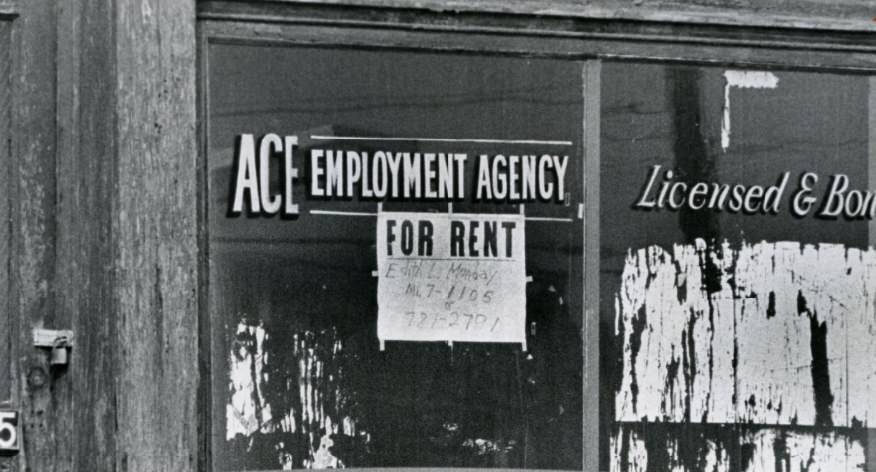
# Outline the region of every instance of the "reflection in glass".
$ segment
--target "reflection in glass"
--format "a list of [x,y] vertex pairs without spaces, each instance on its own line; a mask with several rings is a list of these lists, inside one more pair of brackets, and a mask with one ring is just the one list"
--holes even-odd
[[[793,470],[812,467],[822,470],[865,469],[868,431],[876,410],[873,360],[876,356],[876,256],[867,218],[830,216],[839,202],[829,203],[832,181],[848,178],[846,195],[872,187],[868,163],[868,81],[867,77],[782,71],[740,71],[711,67],[645,64],[607,64],[603,67],[600,248],[602,464],[613,470],[704,470]],[[793,204],[805,187],[817,201],[809,209]]]
[[[388,342],[381,352],[376,334],[375,218],[316,215],[311,210],[375,213],[376,201],[308,199],[301,184],[293,197],[302,210],[297,219],[227,215],[235,137],[242,133],[298,135],[302,157],[315,145],[310,136],[339,136],[571,140],[567,201],[526,204],[526,215],[573,218],[580,200],[580,65],[555,61],[414,53],[219,45],[209,46],[209,234],[214,468],[218,470],[349,467],[501,467],[551,469],[580,469],[582,440],[581,227],[569,222],[527,224],[527,307],[528,353],[510,344]],[[467,201],[454,203],[454,212],[518,213],[521,207]],[[448,211],[447,203],[386,202],[384,211]],[[498,152],[495,144],[440,144],[445,150],[478,153]],[[412,151],[435,150],[436,143],[393,141],[393,149]],[[497,148],[504,152],[535,152],[531,145],[515,144]],[[346,142],[321,141],[321,145],[346,146]]]

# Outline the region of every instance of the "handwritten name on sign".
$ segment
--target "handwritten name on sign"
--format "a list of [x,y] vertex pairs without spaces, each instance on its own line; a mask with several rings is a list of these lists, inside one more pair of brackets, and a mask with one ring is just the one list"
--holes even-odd
[[378,216],[377,232],[378,278],[378,336],[380,340],[487,342],[525,343],[526,294],[524,218],[520,215],[381,212]]

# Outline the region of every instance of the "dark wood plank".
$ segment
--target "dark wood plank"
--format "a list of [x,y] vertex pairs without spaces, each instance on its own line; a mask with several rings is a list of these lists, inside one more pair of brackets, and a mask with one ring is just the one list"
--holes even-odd
[[212,455],[211,421],[213,404],[210,377],[212,369],[211,340],[211,316],[208,299],[209,279],[208,243],[209,239],[208,224],[208,182],[207,161],[208,141],[207,126],[208,106],[207,99],[208,83],[208,72],[207,36],[201,29],[198,33],[197,97],[198,115],[198,161],[197,165],[198,177],[198,246],[204,248],[199,254],[198,268],[199,284],[198,311],[199,327],[198,331],[199,341],[199,370],[200,378],[198,396],[199,429],[198,434],[200,445],[198,452],[198,471],[209,472]]
[[[55,79],[44,85],[44,95],[54,94],[55,101],[53,113],[55,118],[55,199],[52,210],[57,232],[45,236],[54,238],[54,252],[51,256],[55,271],[51,293],[52,300],[51,309],[45,313],[45,328],[62,329],[78,328],[71,325],[71,311],[65,296],[71,286],[74,293],[83,288],[80,284],[88,279],[78,271],[79,255],[67,253],[67,241],[71,234],[76,234],[77,226],[64,217],[63,208],[73,201],[71,197],[74,192],[65,185],[70,176],[79,176],[82,170],[77,167],[70,167],[71,160],[76,160],[75,139],[78,135],[75,116],[76,112],[75,88],[78,81],[75,75],[79,49],[76,35],[78,22],[75,17],[78,12],[78,2],[67,2],[56,5],[42,5],[56,16],[52,31],[46,31],[44,36],[55,40]],[[42,390],[51,392],[51,401],[47,407],[49,420],[45,428],[51,431],[52,443],[49,450],[41,452],[54,470],[69,470],[73,466],[74,434],[78,433],[72,415],[76,408],[89,409],[87,405],[78,405],[79,398],[75,398],[73,380],[78,376],[69,374],[69,369],[49,366],[50,378],[49,385]],[[29,346],[28,350],[44,356],[48,351]],[[75,372],[84,371],[87,363],[77,362]],[[22,325],[27,332],[34,326]]]
[[[13,245],[11,228],[14,181],[13,163],[10,151],[12,102],[11,86],[13,78],[12,55],[12,17],[3,17],[0,5],[0,190],[0,247],[0,325],[3,329],[0,339],[0,406],[7,408],[16,407],[18,393],[15,363],[17,348],[17,321],[14,308],[16,304],[13,298],[12,249]],[[0,457],[0,471],[4,467],[12,467],[16,460],[14,456]]]
[[10,287],[11,281],[10,275],[11,241],[10,222],[11,184],[11,157],[9,152],[11,99],[10,88],[12,69],[10,65],[11,35],[11,23],[0,20],[0,72],[0,190],[0,240],[0,289],[0,326],[6,327],[0,337],[0,404],[11,403],[12,386],[14,382],[11,368],[13,336],[11,328],[13,321],[10,301],[11,295]]
[[56,255],[56,302],[58,327],[73,329],[77,336],[76,346],[71,353],[69,367],[54,379],[52,388],[63,386],[70,391],[63,400],[55,404],[55,428],[65,434],[58,441],[58,468],[62,463],[70,470],[112,470],[115,462],[115,423],[116,373],[119,367],[115,362],[120,345],[114,340],[115,304],[112,295],[112,246],[111,223],[113,215],[114,158],[113,89],[114,82],[111,1],[72,1],[59,4],[57,117],[58,127],[58,199],[56,213],[58,224]]
[[31,327],[52,327],[53,300],[51,292],[54,278],[54,239],[56,228],[54,217],[56,132],[55,122],[56,96],[54,92],[56,47],[56,14],[53,1],[41,0],[21,4],[21,16],[15,20],[16,59],[14,133],[14,150],[15,162],[13,274],[18,316],[19,382],[21,390],[19,404],[22,416],[22,450],[18,457],[21,470],[55,470],[56,432],[54,428],[53,391],[48,380],[48,353],[32,347]]

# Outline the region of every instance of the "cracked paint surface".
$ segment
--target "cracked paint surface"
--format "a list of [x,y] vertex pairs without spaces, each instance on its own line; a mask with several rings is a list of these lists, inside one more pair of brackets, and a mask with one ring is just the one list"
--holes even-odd
[[307,332],[293,335],[289,340],[277,340],[285,345],[291,344],[290,360],[295,362],[278,367],[271,362],[266,345],[272,340],[262,325],[254,326],[241,323],[237,326],[230,356],[229,402],[226,406],[226,439],[232,447],[242,447],[248,452],[257,446],[253,438],[274,438],[267,441],[272,449],[269,455],[276,458],[275,464],[285,470],[297,468],[344,468],[344,462],[331,452],[334,445],[342,437],[368,442],[368,433],[357,430],[356,420],[345,414],[346,404],[340,383],[343,373],[335,361],[342,353],[342,344],[333,331]]
[[611,470],[627,472],[673,471],[678,472],[710,471],[715,472],[744,471],[809,472],[868,471],[865,453],[866,440],[861,431],[813,432],[778,428],[738,427],[734,425],[690,425],[665,423],[656,425],[624,424],[613,433],[611,439]]
[[236,341],[230,357],[230,401],[226,408],[226,440],[230,440],[239,434],[244,435],[250,435],[270,424],[272,419],[270,405],[266,404],[262,390],[264,381],[267,376],[264,372],[265,358],[263,346],[265,338],[264,328],[240,324],[237,329]]
[[[669,459],[686,455],[697,458],[696,467],[671,468],[675,470],[699,470],[709,462],[708,470],[718,470],[854,470],[865,462],[866,428],[874,427],[876,408],[876,326],[876,251],[844,247],[838,244],[804,245],[788,242],[709,246],[700,238],[693,244],[680,244],[667,248],[652,246],[627,253],[620,288],[614,297],[615,315],[614,333],[622,347],[621,380],[614,397],[617,432],[611,437],[612,470],[665,470],[646,467],[648,456],[655,457],[654,440],[667,441],[656,450],[669,449]],[[668,435],[636,432],[636,428],[651,428],[659,423],[686,425],[757,425],[754,432],[732,434],[733,447],[747,447],[752,460],[727,469],[726,447],[702,437],[686,439],[671,430]],[[775,464],[778,440],[794,459],[812,454],[811,458],[789,460],[780,469],[760,465]]]
[[655,245],[627,254],[621,288],[615,299],[615,335],[623,337],[623,382],[615,396],[616,420],[693,421],[715,423],[752,422],[757,424],[872,427],[876,406],[876,364],[876,253],[830,244],[817,246],[786,242],[746,244],[734,249],[727,244],[710,249],[701,239],[692,245],[676,245],[669,251]]

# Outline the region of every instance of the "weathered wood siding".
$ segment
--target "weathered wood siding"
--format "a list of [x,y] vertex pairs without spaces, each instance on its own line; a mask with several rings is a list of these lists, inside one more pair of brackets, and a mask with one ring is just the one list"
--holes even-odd
[[[9,144],[0,147],[0,170],[0,197],[0,326],[8,328],[0,331],[0,340],[0,404],[11,401],[13,373],[11,369],[13,333],[11,327],[14,320],[12,315],[10,262],[11,246],[11,234],[10,230],[13,174],[11,172]],[[11,135],[10,122],[12,106],[10,89],[11,71],[11,19],[0,14],[0,111],[0,143],[8,143]]]
[[12,119],[14,128],[13,153],[15,157],[14,232],[13,261],[18,321],[19,355],[18,381],[22,427],[22,452],[18,458],[22,470],[50,470],[70,468],[59,455],[66,452],[56,446],[56,441],[63,436],[64,410],[70,403],[68,377],[60,378],[50,384],[47,353],[32,348],[31,327],[56,328],[56,313],[53,294],[54,285],[56,221],[54,217],[56,197],[56,97],[54,86],[56,82],[57,32],[57,15],[51,1],[35,1],[21,4],[20,16],[14,20],[14,33],[18,42],[16,70],[13,85],[16,109]]
[[[12,47],[4,42],[2,51],[13,59],[0,65],[0,80],[10,79],[11,94],[0,86],[0,101],[11,114],[12,164],[2,178],[0,249],[10,260],[10,274],[0,274],[1,294],[12,293],[0,314],[4,335],[15,336],[12,366],[5,343],[0,344],[0,370],[14,374],[11,404],[22,411],[22,451],[17,455],[0,458],[1,470],[60,471],[91,470],[194,470],[197,459],[197,293],[195,83],[195,35],[194,2],[156,1],[145,3],[106,0],[61,2],[37,1],[8,5]],[[32,328],[73,329],[77,339],[67,368],[50,368],[47,351],[32,346]],[[0,383],[1,403],[9,382]]]
[[[18,395],[15,385],[16,368],[14,360],[16,355],[17,337],[16,329],[17,319],[15,315],[17,303],[15,297],[12,249],[13,245],[12,235],[14,231],[11,224],[16,210],[14,203],[14,188],[17,174],[13,166],[11,150],[9,145],[12,131],[11,125],[12,111],[12,95],[11,91],[13,66],[11,61],[14,57],[12,45],[12,9],[0,4],[0,406],[6,408],[15,405]],[[13,460],[0,458],[0,467],[8,466]]]
[[[491,12],[507,14],[638,20],[660,22],[738,25],[750,26],[754,25],[814,29],[827,29],[861,31],[876,31],[872,3],[867,0],[806,0],[791,2],[780,0],[634,0],[630,1],[604,0],[579,1],[573,0],[518,0],[511,2],[496,0],[467,1],[463,0],[324,0],[317,3],[374,7],[417,8],[450,13],[461,12]],[[289,3],[314,3],[304,0],[285,0]]]
[[[23,449],[18,456],[0,458],[0,470],[194,470],[198,460],[197,399],[198,274],[195,73],[195,0],[72,0],[61,2],[25,0],[0,3],[0,10],[17,13],[4,19],[10,42],[0,42],[8,60],[0,61],[0,81],[8,81],[9,91],[0,86],[0,108],[10,114],[0,116],[0,136],[8,117],[12,141],[3,140],[0,182],[0,301],[0,402],[8,400],[23,413]],[[777,300],[776,316],[768,318],[761,294],[738,303],[764,319],[753,320],[725,305],[717,309],[744,330],[776,329],[779,342],[750,341],[733,378],[702,374],[688,382],[680,372],[671,387],[695,391],[705,382],[739,386],[733,407],[716,406],[719,396],[693,395],[690,408],[660,386],[639,390],[638,397],[669,398],[668,406],[640,411],[633,406],[631,382],[619,412],[626,417],[704,415],[709,419],[740,418],[779,424],[793,420],[840,425],[873,424],[873,399],[851,401],[873,389],[872,371],[843,370],[860,356],[873,355],[872,338],[853,319],[837,321],[842,307],[832,300],[804,296],[812,312],[793,311],[793,300]],[[445,12],[476,11],[521,15],[661,21],[722,25],[758,25],[846,31],[874,31],[873,10],[870,0],[786,2],[782,0],[699,1],[534,1],[347,0],[327,3]],[[800,396],[779,386],[768,373],[750,367],[753,360],[795,349],[806,353],[806,340],[824,339],[825,362],[818,365],[831,374],[829,395]],[[78,335],[69,368],[51,370],[47,352],[32,347],[31,328],[72,328]],[[636,377],[683,359],[687,318],[658,327],[683,353],[653,349],[653,360],[637,367]],[[706,373],[704,362],[733,363],[726,340],[717,339],[711,355],[688,356],[689,368]],[[777,374],[808,389],[806,366],[776,365]],[[699,319],[690,332],[695,343],[714,335],[716,329]],[[856,438],[837,434],[828,439],[845,443],[851,457],[857,454]],[[751,441],[775,441],[778,433],[753,433]],[[630,433],[630,448],[647,448],[641,437]],[[800,333],[795,343],[782,341],[781,333]],[[838,341],[855,347],[851,353],[839,352]],[[800,451],[812,446],[791,434]],[[872,262],[860,262],[853,268],[871,270]],[[767,407],[781,401],[781,412]],[[829,409],[818,406],[831,397]],[[753,407],[744,403],[754,394]]]
[[101,470],[113,470],[117,443],[116,400],[118,393],[115,383],[119,347],[116,343],[117,305],[113,292],[112,227],[116,180],[114,122],[110,119],[115,101],[113,88],[114,66],[112,59],[112,5],[108,2],[72,2],[63,2],[58,11],[58,147],[58,202],[55,210],[58,223],[56,274],[58,311],[66,317],[55,328],[71,327],[77,335],[76,345],[71,355],[71,366],[60,377],[72,384],[72,398],[65,408],[64,422],[58,426],[60,434],[69,438],[61,450],[66,462],[54,465],[59,470]]
[[197,466],[198,420],[196,395],[198,383],[198,268],[197,216],[198,202],[196,108],[195,6],[193,1],[163,0],[120,0],[115,2],[116,118],[118,194],[113,214],[115,284],[114,293],[118,300],[118,418],[123,427],[118,431],[119,451],[118,470],[192,470]]

